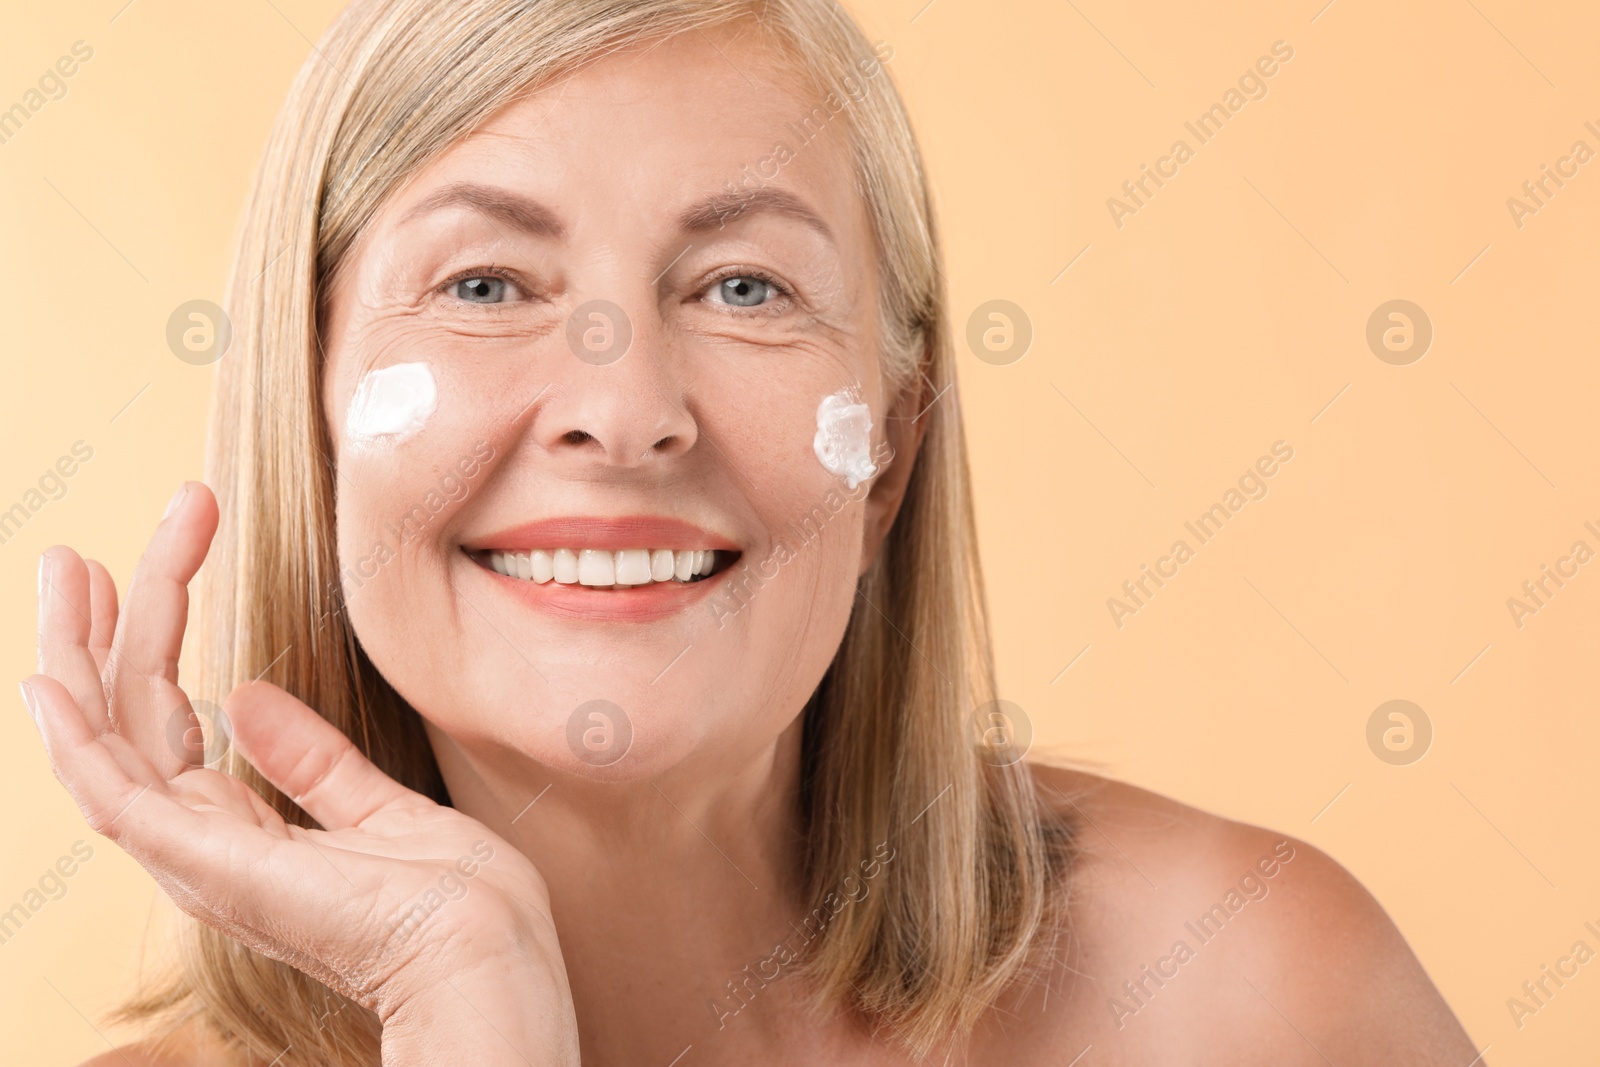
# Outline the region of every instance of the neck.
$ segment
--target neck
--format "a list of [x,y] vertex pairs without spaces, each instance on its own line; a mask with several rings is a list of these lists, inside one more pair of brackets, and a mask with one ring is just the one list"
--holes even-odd
[[616,781],[595,781],[572,776],[503,748],[465,747],[428,725],[433,747],[455,808],[484,823],[532,860],[546,881],[586,1049],[603,1052],[595,1062],[667,1062],[686,1045],[779,1045],[790,1030],[795,990],[750,979],[747,968],[769,956],[807,910],[800,889],[803,838],[798,799],[802,715],[798,715],[786,730],[752,758],[672,767],[653,775]]

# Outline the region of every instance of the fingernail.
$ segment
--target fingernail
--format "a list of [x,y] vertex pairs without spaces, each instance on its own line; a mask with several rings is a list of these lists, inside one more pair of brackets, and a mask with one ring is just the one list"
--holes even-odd
[[38,716],[38,710],[36,702],[36,698],[31,686],[25,681],[19,682],[19,686],[22,697],[31,717],[37,722]]
[[46,581],[47,555],[42,552],[39,558],[39,563],[37,577],[37,594],[40,601],[44,599],[44,592]]
[[183,500],[188,491],[188,484],[186,481],[176,492],[170,501],[163,516],[163,520],[170,516],[176,510]]

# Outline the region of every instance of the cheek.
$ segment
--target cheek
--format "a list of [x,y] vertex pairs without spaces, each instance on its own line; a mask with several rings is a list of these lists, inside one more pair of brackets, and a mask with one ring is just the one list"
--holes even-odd
[[775,375],[767,374],[760,381],[733,374],[700,391],[696,416],[703,435],[714,445],[719,464],[732,469],[734,484],[726,498],[748,500],[763,526],[774,537],[827,504],[842,514],[863,499],[879,469],[873,462],[873,438],[882,436],[869,399],[865,398],[858,379],[839,366],[795,368],[781,386],[774,384]]
[[471,456],[475,406],[462,394],[465,383],[445,367],[417,360],[387,365],[364,374],[350,392],[339,431],[338,490],[341,531],[360,535],[361,544],[387,526],[406,523],[407,543],[413,538],[415,522],[423,514],[438,515],[460,496],[457,457]]
[[837,371],[792,378],[781,391],[767,383],[760,391],[765,403],[755,406],[736,396],[724,396],[707,410],[725,413],[721,425],[703,427],[742,471],[736,489],[752,503],[765,537],[751,545],[705,608],[715,633],[741,643],[745,662],[784,664],[774,675],[807,674],[825,666],[852,609],[862,544],[865,499],[875,472],[870,450],[874,426],[869,406],[855,389],[841,389]]
[[436,466],[432,453],[438,446],[438,435],[427,430],[441,413],[439,390],[433,369],[427,362],[411,361],[387,365],[364,374],[350,392],[340,424],[338,507],[339,550],[347,600],[354,608],[357,591],[370,598],[369,588],[432,521],[439,504],[422,474]]
[[387,448],[403,443],[423,429],[437,408],[438,394],[434,376],[428,363],[407,361],[368,372],[358,383],[347,409],[343,425],[348,442],[358,448]]
[[454,361],[443,358],[435,363],[414,360],[374,370],[349,387],[339,431],[336,519],[341,584],[350,621],[382,670],[399,655],[414,655],[418,612],[448,619],[449,602],[454,530],[460,513],[473,503],[504,447],[494,428],[505,423],[514,388],[488,392]]
[[823,469],[843,480],[846,488],[852,491],[878,472],[871,458],[873,422],[869,406],[860,400],[857,389],[844,389],[822,398],[816,412],[816,430],[813,439],[813,453]]

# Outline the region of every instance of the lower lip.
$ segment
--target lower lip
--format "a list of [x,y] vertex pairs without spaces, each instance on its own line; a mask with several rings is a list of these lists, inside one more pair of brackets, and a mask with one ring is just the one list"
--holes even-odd
[[502,575],[474,561],[473,565],[498,585],[533,607],[565,619],[591,621],[648,622],[679,615],[706,597],[713,586],[719,585],[731,567],[694,582],[669,581],[614,588],[595,587],[551,581],[542,583]]

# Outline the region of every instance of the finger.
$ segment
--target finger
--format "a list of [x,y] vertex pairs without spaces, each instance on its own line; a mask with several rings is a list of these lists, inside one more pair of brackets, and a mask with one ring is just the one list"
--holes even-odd
[[54,546],[41,555],[39,578],[39,634],[38,667],[40,672],[56,679],[65,687],[94,734],[109,729],[108,710],[99,667],[88,645],[91,635],[91,575],[78,554],[66,546]]
[[237,686],[223,703],[236,749],[269,781],[328,830],[358,826],[374,813],[393,805],[429,805],[432,801],[396,782],[365,757],[345,735],[315,711],[279,687],[261,680]]
[[189,599],[187,587],[204,559],[218,523],[216,500],[202,482],[186,482],[173,500],[137,566],[120,614],[109,660],[109,710],[112,723],[168,779],[186,767],[186,759],[167,742],[173,720],[185,720],[191,709],[177,682],[178,661],[187,621]]
[[118,612],[118,598],[115,583],[108,570],[96,560],[86,558],[84,562],[89,572],[90,598],[90,632],[88,647],[103,675],[115,631]]
[[119,841],[123,832],[138,823],[132,822],[119,826],[125,813],[152,790],[164,784],[138,755],[131,752],[121,761],[109,750],[111,745],[127,746],[125,741],[110,731],[97,734],[68,689],[55,678],[40,673],[23,680],[23,692],[55,773],[95,832]]
[[74,798],[93,831],[113,841],[142,865],[187,913],[210,920],[238,937],[246,932],[224,918],[240,911],[237,897],[241,870],[262,870],[267,881],[277,883],[277,892],[246,894],[249,904],[292,902],[284,871],[263,862],[277,844],[291,841],[279,819],[277,840],[242,816],[237,805],[212,805],[201,811],[178,799],[163,780],[143,781],[129,775],[110,749],[129,746],[115,731],[95,736],[64,686],[46,675],[35,674],[24,681],[23,688],[56,774]]

